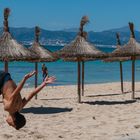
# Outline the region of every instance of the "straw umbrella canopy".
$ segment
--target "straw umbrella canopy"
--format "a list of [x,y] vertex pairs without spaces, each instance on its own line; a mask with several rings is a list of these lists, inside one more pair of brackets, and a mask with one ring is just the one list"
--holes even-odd
[[[33,44],[29,49],[30,50],[35,53],[37,54],[38,58],[37,60],[33,61],[34,63],[35,61],[35,68],[36,72],[35,77],[35,88],[37,87],[38,83],[37,84],[38,74],[38,62],[52,62],[57,60],[58,58],[50,51],[41,46],[39,42],[40,29],[37,25],[35,28],[35,40]],[[36,98],[37,100],[37,95]]]
[[83,36],[77,35],[77,36],[71,43],[67,45],[56,53],[60,55],[58,56],[61,56],[63,59],[69,61],[67,60],[72,61],[79,61],[76,59],[80,59],[80,61],[86,61],[84,60],[88,61],[94,59],[98,59],[102,58],[106,56],[105,53],[104,53],[96,48],[95,47],[95,46],[86,41],[86,40]]
[[[123,67],[122,62],[125,61],[131,60],[131,57],[110,57],[106,58],[102,61],[107,62],[116,62],[117,61],[118,62],[119,60],[120,66],[120,74],[121,84],[121,88],[122,94],[124,92],[123,83]],[[117,45],[117,49],[120,49],[121,47],[120,38],[118,33],[116,33]],[[113,53],[115,50],[112,52]]]
[[80,30],[78,34],[74,40],[69,44],[65,46],[60,50],[56,52],[64,61],[71,61],[78,62],[78,102],[81,102],[81,87],[80,89],[81,81],[81,62],[82,62],[94,59],[99,59],[103,57],[105,57],[105,53],[104,53],[99,50],[95,48],[95,46],[86,41],[86,37],[87,33],[83,31],[83,28],[84,26],[89,20],[87,16],[83,16],[80,23],[80,27],[79,31]]
[[39,59],[35,60],[37,62],[52,62],[57,60],[58,59],[55,55],[54,57],[54,54],[50,51],[41,46],[39,41],[40,29],[37,25],[35,28],[35,40],[32,45],[29,49],[30,50],[38,55]]
[[4,31],[1,37],[0,38],[0,61],[4,61],[5,63],[5,71],[8,72],[8,61],[19,61],[32,60],[37,58],[37,56],[33,53],[32,55],[31,52],[26,48],[25,48],[15,40],[12,37],[9,31],[8,21],[9,13],[10,15],[10,10],[9,8],[5,8],[4,11]]
[[129,25],[131,33],[130,39],[127,44],[126,44],[122,47],[118,49],[117,49],[110,55],[114,57],[115,56],[120,57],[120,56],[124,57],[127,56],[131,57],[132,63],[132,99],[136,98],[134,97],[135,91],[135,61],[137,56],[140,56],[140,43],[138,43],[135,39],[134,29],[134,25],[133,23],[129,23]]

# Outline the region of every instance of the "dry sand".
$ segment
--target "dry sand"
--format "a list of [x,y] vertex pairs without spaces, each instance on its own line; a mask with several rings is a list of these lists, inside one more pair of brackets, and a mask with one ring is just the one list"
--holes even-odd
[[[42,90],[38,95],[38,100],[32,99],[30,103],[25,107],[22,112],[25,116],[27,118],[27,122],[26,126],[18,131],[8,125],[5,121],[6,112],[4,112],[2,102],[0,108],[0,140],[63,140],[133,140],[140,140],[140,99],[139,101],[140,93],[140,83],[136,83],[136,100],[131,100],[131,83],[125,82],[125,90],[127,93],[122,94],[120,90],[120,83],[97,84],[93,85],[85,85],[85,95],[82,99],[82,104],[77,103],[77,86],[57,86],[55,87],[49,86]],[[21,96],[26,96],[33,89],[29,88],[24,88]]]

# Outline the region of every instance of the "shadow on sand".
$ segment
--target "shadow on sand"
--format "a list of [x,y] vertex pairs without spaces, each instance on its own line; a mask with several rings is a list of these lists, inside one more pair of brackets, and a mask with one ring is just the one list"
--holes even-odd
[[42,114],[52,114],[65,112],[69,112],[73,110],[72,108],[62,108],[48,107],[31,107],[29,108],[25,108],[20,112],[23,113],[27,113]]
[[98,97],[111,96],[117,96],[130,93],[132,91],[128,91],[121,93],[109,94],[104,94],[106,95],[101,94],[97,95],[89,95],[85,97]]
[[58,98],[46,99],[42,98],[44,99],[39,99],[42,100],[49,100],[47,101],[52,100],[63,100],[74,99],[72,98]]
[[85,103],[91,105],[114,105],[125,104],[129,104],[134,103],[137,101],[135,100],[128,100],[124,101],[97,101],[89,102],[91,101],[83,102],[81,103]]

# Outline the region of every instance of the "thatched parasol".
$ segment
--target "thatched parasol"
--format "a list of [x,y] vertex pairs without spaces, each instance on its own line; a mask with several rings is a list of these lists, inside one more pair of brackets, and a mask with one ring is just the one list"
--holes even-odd
[[[80,30],[78,34],[75,39],[71,43],[67,45],[63,48],[57,52],[56,52],[63,60],[68,61],[74,61],[78,62],[78,102],[81,102],[81,86],[80,88],[81,82],[81,77],[80,78],[81,72],[81,62],[83,62],[82,70],[84,67],[84,61],[86,61],[94,59],[98,59],[104,57],[105,57],[105,53],[104,53],[97,49],[91,44],[86,41],[86,37],[87,33],[83,31],[83,26],[89,21],[87,16],[83,16],[80,23],[80,27],[79,31]],[[84,75],[82,75],[82,76],[84,79]],[[84,72],[81,73],[84,74]]]
[[[107,62],[114,62],[119,61],[120,65],[120,74],[121,84],[121,88],[122,94],[124,92],[123,85],[123,69],[122,62],[125,61],[131,60],[131,57],[108,57],[110,58],[106,58],[102,61]],[[117,49],[120,49],[121,47],[120,38],[118,33],[116,33],[117,43]],[[113,53],[115,50],[112,52]]]
[[40,29],[37,25],[35,28],[35,40],[33,44],[29,49],[33,52],[37,54],[39,58],[40,59],[34,61],[38,62],[52,62],[57,60],[57,56],[56,58],[53,53],[50,51],[41,46],[39,42]]
[[[38,74],[38,62],[52,62],[57,60],[58,58],[55,56],[54,55],[52,52],[42,47],[39,42],[40,29],[37,25],[35,28],[35,40],[33,44],[29,49],[30,50],[35,53],[37,54],[39,59],[38,59],[34,61],[35,63],[35,68],[36,72],[35,77],[35,88],[37,87],[38,83],[37,84]],[[37,99],[37,95],[35,98]]]
[[8,71],[8,61],[17,61],[32,60],[37,58],[37,56],[33,53],[32,55],[31,53],[28,49],[23,47],[21,44],[17,43],[17,41],[13,39],[9,31],[8,21],[8,17],[10,13],[10,9],[9,8],[5,8],[4,11],[4,31],[1,37],[0,38],[0,61],[4,61],[5,63],[5,71],[9,72]]
[[134,99],[135,89],[135,61],[137,56],[140,56],[140,43],[138,43],[135,39],[134,29],[134,25],[133,23],[129,23],[129,27],[130,27],[131,34],[129,42],[122,47],[118,49],[117,49],[110,55],[113,56],[120,56],[124,57],[127,56],[131,57],[132,63],[132,99]]
[[73,61],[77,61],[77,58],[80,58],[81,61],[85,61],[86,59],[86,61],[94,59],[99,59],[103,57],[105,57],[105,53],[104,53],[96,48],[95,47],[95,46],[86,41],[86,39],[82,36],[78,35],[75,39],[75,40],[71,42],[71,43],[67,45],[63,48],[57,52],[61,58],[62,57],[65,60]]
[[128,56],[128,57],[132,56],[130,57],[135,57],[140,55],[140,43],[139,43],[135,40],[135,36],[133,30],[134,26],[133,28],[133,23],[129,23],[131,32],[131,36],[129,42],[122,47],[115,50],[110,56],[111,56],[115,57],[113,56],[119,57],[117,56],[122,57]]

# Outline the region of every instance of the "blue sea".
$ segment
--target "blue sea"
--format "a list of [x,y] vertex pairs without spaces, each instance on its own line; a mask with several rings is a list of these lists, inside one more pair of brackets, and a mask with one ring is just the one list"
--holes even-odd
[[[119,62],[107,63],[100,61],[88,61],[90,62],[85,62],[85,83],[88,84],[103,83],[112,82],[116,82],[120,81],[120,75]],[[65,62],[61,60],[59,60],[55,62],[47,62],[45,63],[48,69],[50,77],[51,76],[55,76],[57,80],[56,81],[54,85],[73,85],[77,84],[77,63],[75,62]],[[35,65],[34,63],[24,62],[9,62],[9,71],[11,74],[13,79],[18,83],[22,80],[23,76],[31,71],[35,70],[34,69]],[[123,67],[124,81],[131,81],[131,61],[126,61],[128,62],[123,62]],[[136,81],[140,81],[140,62],[138,61],[136,61]],[[39,74],[38,77],[38,83],[40,84],[42,81],[42,76],[41,67],[42,63],[38,63]],[[44,46],[48,49],[54,52],[62,48],[61,46]],[[34,86],[34,77],[33,77],[27,81],[25,85],[26,86]],[[105,52],[111,52],[115,49],[113,48],[106,48],[108,47],[102,48],[104,47],[99,47],[99,49]],[[1,70],[3,70],[4,66],[4,65],[1,61],[0,66]]]

